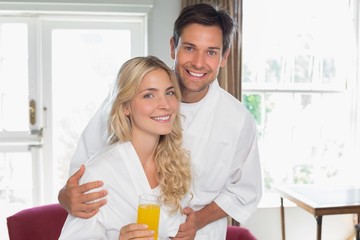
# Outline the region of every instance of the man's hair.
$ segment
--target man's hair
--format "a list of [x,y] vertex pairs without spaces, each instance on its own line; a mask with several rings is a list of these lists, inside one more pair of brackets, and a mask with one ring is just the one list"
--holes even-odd
[[173,39],[174,39],[175,47],[177,47],[179,40],[183,30],[187,25],[195,23],[200,24],[206,26],[218,26],[221,28],[223,36],[223,54],[230,48],[233,36],[234,33],[237,27],[234,21],[227,11],[223,9],[221,9],[217,6],[209,3],[200,3],[198,4],[190,5],[183,8],[174,24]]

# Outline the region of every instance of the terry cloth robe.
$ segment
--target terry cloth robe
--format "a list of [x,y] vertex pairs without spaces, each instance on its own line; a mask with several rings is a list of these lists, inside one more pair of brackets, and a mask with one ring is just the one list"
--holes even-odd
[[[219,86],[218,82],[214,81],[195,115],[189,120],[192,122],[183,124],[186,128],[184,131],[184,142],[185,148],[189,149],[191,153],[192,166],[195,172],[193,188],[194,197],[189,205],[197,211],[213,201],[230,216],[242,224],[249,219],[256,209],[261,198],[262,194],[262,180],[260,162],[257,141],[257,133],[256,124],[252,116],[239,100],[235,98]],[[196,239],[213,240],[225,239],[227,219],[223,218],[204,227],[197,232]],[[188,116],[186,104],[181,104],[181,111],[184,116]]]
[[71,161],[70,166],[70,176],[78,170],[82,164],[83,164],[87,161],[99,151],[104,148],[105,148],[107,140],[107,122],[108,118],[107,105],[108,99],[107,97],[99,108],[95,113],[86,126],[80,137],[75,153]]
[[[84,219],[78,218],[68,215],[62,230],[60,238],[65,240],[96,239],[109,239],[118,240],[121,227],[130,223],[136,223],[137,219],[137,208],[139,200],[139,195],[146,193],[151,193],[159,195],[160,189],[151,189],[140,161],[131,143],[127,142],[125,143],[116,143],[107,147],[99,152],[90,160],[86,164],[86,169],[80,183],[83,183],[101,179],[104,183],[103,188],[108,191],[107,202],[105,206],[101,207],[99,213],[89,219]],[[178,231],[179,225],[185,221],[185,216],[181,215],[179,211],[176,214],[170,215],[167,207],[162,205],[160,212],[159,235],[159,240],[166,239],[170,236],[175,236]],[[184,199],[183,206],[188,205],[188,199]]]

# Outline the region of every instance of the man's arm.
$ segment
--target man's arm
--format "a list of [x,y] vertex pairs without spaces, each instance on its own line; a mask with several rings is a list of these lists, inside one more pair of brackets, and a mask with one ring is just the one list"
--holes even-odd
[[214,202],[211,203],[198,211],[195,212],[197,221],[197,229],[200,229],[209,224],[215,221],[228,216],[228,214],[224,211]]
[[228,214],[221,209],[215,202],[213,202],[198,211],[194,211],[190,208],[185,208],[183,213],[187,215],[186,222],[180,225],[179,231],[175,238],[171,238],[174,240],[194,240],[196,233],[196,231],[213,222],[220,219],[228,216]]
[[67,182],[65,186],[59,192],[58,196],[58,200],[62,207],[68,211],[72,215],[76,217],[83,218],[87,219],[95,215],[99,210],[99,208],[106,204],[106,199],[100,199],[107,195],[107,190],[101,190],[97,192],[87,193],[90,190],[98,188],[104,184],[100,181],[90,182],[79,186],[79,181],[85,170],[85,166],[83,164],[79,170],[70,177]]

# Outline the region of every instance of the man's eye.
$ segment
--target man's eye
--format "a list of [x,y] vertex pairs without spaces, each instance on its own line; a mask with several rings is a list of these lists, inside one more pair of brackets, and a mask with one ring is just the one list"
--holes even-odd
[[186,46],[185,49],[185,50],[189,51],[193,51],[193,47]]
[[217,52],[216,51],[210,51],[207,53],[211,56],[213,56],[217,55]]

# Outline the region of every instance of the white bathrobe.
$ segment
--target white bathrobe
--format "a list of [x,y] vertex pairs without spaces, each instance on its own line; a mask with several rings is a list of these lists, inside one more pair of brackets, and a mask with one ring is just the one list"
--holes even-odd
[[[131,143],[127,142],[122,144],[117,143],[107,147],[99,152],[90,160],[86,164],[86,171],[81,179],[81,183],[92,181],[100,179],[104,181],[104,188],[108,190],[107,204],[101,208],[100,212],[90,219],[84,219],[78,218],[68,215],[61,234],[60,239],[68,240],[93,239],[99,239],[116,240],[119,238],[119,234],[121,227],[130,223],[135,223],[137,219],[137,208],[139,197],[142,193],[151,193],[159,195],[159,188],[151,189],[140,161]],[[166,239],[170,236],[175,236],[181,223],[185,222],[185,217],[179,213],[170,216],[168,210],[165,206],[161,206],[160,214],[159,235],[159,240]],[[183,206],[187,206],[189,198],[185,198],[183,202]]]
[[[241,102],[220,87],[216,80],[211,85],[209,91],[202,101],[194,105],[198,105],[198,111],[194,112],[191,105],[182,103],[181,112],[184,116],[183,122],[184,146],[191,151],[191,158],[194,171],[194,197],[189,206],[197,210],[214,201],[230,216],[241,223],[246,222],[255,211],[262,196],[262,181],[259,154],[258,152],[256,122]],[[105,146],[106,120],[102,108],[100,108],[85,129],[80,140],[77,151],[74,156],[71,165],[71,174],[94,153]],[[197,232],[196,240],[216,240],[225,239],[227,219],[223,218],[204,227]]]
[[[256,124],[252,116],[244,106],[235,98],[220,87],[216,80],[211,86],[205,98],[199,104],[197,113],[192,112],[190,107],[186,104],[182,104],[181,112],[185,115],[184,124],[184,142],[185,148],[190,149],[191,153],[192,163],[195,170],[194,183],[194,198],[191,202],[190,206],[196,210],[200,209],[213,201],[230,216],[241,223],[246,222],[251,216],[257,207],[262,195],[262,183],[260,162],[258,150]],[[196,239],[211,240],[225,239],[227,219],[223,218],[204,227],[197,232]],[[186,116],[190,116],[191,123],[187,123]]]

